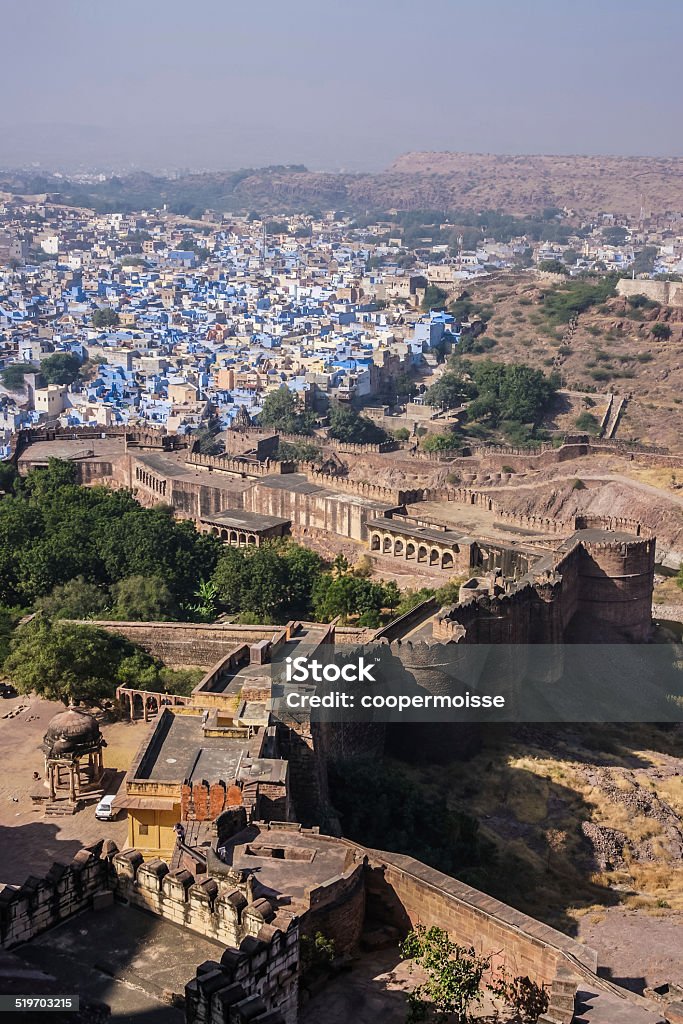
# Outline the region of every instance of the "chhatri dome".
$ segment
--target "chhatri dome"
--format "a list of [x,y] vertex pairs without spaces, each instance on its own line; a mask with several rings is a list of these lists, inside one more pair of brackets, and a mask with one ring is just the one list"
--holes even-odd
[[43,740],[42,749],[48,758],[56,758],[73,756],[77,757],[100,749],[103,744],[103,740],[98,723],[93,716],[83,709],[72,704],[66,710],[55,715],[49,723]]

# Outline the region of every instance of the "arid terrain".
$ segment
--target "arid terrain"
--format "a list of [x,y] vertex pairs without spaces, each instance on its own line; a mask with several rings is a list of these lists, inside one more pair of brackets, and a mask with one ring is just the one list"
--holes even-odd
[[[580,217],[595,217],[604,210],[637,217],[641,209],[654,215],[683,210],[683,158],[527,155],[420,152],[405,154],[380,173],[313,172],[297,165],[185,174],[173,180],[138,171],[116,179],[116,196],[136,208],[180,201],[219,210],[260,209],[280,212],[319,209],[339,209],[356,213],[371,210],[501,210],[519,216],[539,213],[546,207],[566,208]],[[88,206],[111,194],[110,185],[85,185],[80,182],[9,171],[0,174],[0,189],[21,194],[60,193],[70,205]]]
[[[543,297],[557,286],[531,273],[496,275],[465,287],[473,301],[487,307],[491,314],[486,334],[497,342],[487,355],[494,359],[513,362],[522,361],[548,372],[559,370],[562,386],[570,391],[592,392],[586,405],[581,397],[571,400],[565,395],[546,425],[575,431],[575,419],[581,412],[588,411],[599,416],[605,395],[611,392],[629,398],[615,437],[668,446],[675,451],[682,447],[683,429],[683,310],[658,306],[635,310],[625,298],[615,297],[580,314],[574,330],[563,324],[555,325],[543,311]],[[652,334],[653,324],[658,321],[667,324],[672,333],[668,340],[657,340]],[[475,361],[485,356],[467,356]]]
[[410,769],[426,793],[445,794],[451,806],[477,815],[485,836],[494,842],[498,854],[483,887],[522,910],[576,936],[598,950],[603,968],[635,991],[668,981],[683,985],[680,958],[673,953],[683,942],[683,737],[679,727],[666,731],[650,726],[575,725],[558,727],[528,726],[487,731],[482,752],[469,762]]
[[422,179],[422,185],[451,198],[449,205],[471,208],[503,208],[509,213],[523,214],[549,206],[567,207],[578,213],[595,214],[603,210],[615,210],[636,217],[642,207],[653,212],[680,209],[683,204],[683,162],[680,158],[530,155],[505,155],[439,152],[412,152],[400,156],[387,171],[386,178]]

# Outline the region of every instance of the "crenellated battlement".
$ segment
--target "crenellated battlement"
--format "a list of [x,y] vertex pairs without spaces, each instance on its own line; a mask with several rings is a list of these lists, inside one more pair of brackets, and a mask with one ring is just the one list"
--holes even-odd
[[197,466],[220,472],[235,474],[245,477],[263,477],[276,474],[292,473],[296,471],[297,466],[295,462],[285,462],[272,459],[266,459],[261,461],[244,456],[220,455],[208,455],[196,452],[188,452],[185,460],[188,465]]
[[107,898],[111,888],[111,862],[117,851],[116,844],[102,840],[97,843],[79,850],[68,865],[55,862],[44,877],[30,876],[19,888],[5,887],[0,893],[0,947],[9,948],[28,940],[79,912],[96,906],[99,898]]

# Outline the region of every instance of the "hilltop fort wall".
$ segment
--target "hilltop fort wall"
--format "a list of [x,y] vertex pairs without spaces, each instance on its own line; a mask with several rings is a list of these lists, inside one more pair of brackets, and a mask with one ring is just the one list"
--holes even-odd
[[644,295],[649,299],[671,307],[683,308],[683,283],[675,282],[622,278],[617,283],[617,294],[626,297],[637,295]]
[[[436,618],[434,638],[443,642],[470,639],[486,642],[556,642],[561,640],[569,622],[577,611],[640,641],[649,634],[655,541],[641,524],[625,517],[595,517],[578,513],[567,520],[510,512],[485,491],[466,486],[434,488],[403,488],[342,476],[336,464],[284,463],[268,459],[260,461],[230,455],[206,456],[190,451],[172,454],[185,440],[153,431],[134,433],[115,428],[111,434],[125,438],[125,449],[118,458],[76,461],[83,483],[102,482],[131,488],[143,505],[170,504],[179,516],[197,520],[223,512],[240,510],[289,521],[294,537],[321,536],[346,539],[397,555],[398,547],[389,536],[403,525],[409,534],[412,525],[431,525],[408,515],[405,506],[437,501],[477,507],[493,514],[504,525],[538,535],[527,543],[528,550],[508,548],[483,536],[460,548],[446,532],[438,559],[428,553],[428,563],[442,569],[501,566],[508,576],[526,573],[531,584],[501,598],[480,598]],[[167,624],[164,640],[158,631],[150,638],[146,624],[118,624],[117,629],[171,664],[208,666],[229,652],[230,639],[217,627],[205,627],[201,637],[181,624]],[[30,448],[32,441],[71,438],[78,441],[103,434],[88,428],[71,431],[41,428],[18,434],[18,445]],[[580,548],[567,559],[564,547],[577,531],[623,531],[639,539],[634,542],[585,534]],[[484,457],[503,460],[556,457],[559,450],[548,449],[534,456],[500,446]],[[557,537],[557,555],[541,580],[536,578],[534,546],[547,551]],[[438,524],[434,524],[430,544],[438,546]],[[576,438],[578,448],[583,451],[588,440]],[[383,521],[387,521],[387,537],[380,536]],[[372,452],[366,456],[372,462],[381,456]],[[146,456],[145,449],[163,454]],[[660,457],[647,451],[642,457]]]
[[651,608],[656,542],[654,538],[629,541],[618,540],[582,539],[580,531],[574,537],[569,550],[556,556],[548,567],[535,574],[532,570],[527,581],[508,594],[476,597],[442,611],[434,620],[433,639],[443,642],[501,643],[561,643],[570,624],[578,613],[595,626],[605,628],[636,642],[646,642],[651,632]]
[[[111,904],[112,898],[227,945],[220,961],[204,961],[184,991],[187,1024],[265,1019],[282,1024],[297,1024],[301,967],[300,935],[320,932],[334,941],[338,953],[356,949],[363,932],[393,926],[401,936],[416,925],[443,927],[456,942],[493,956],[493,969],[503,968],[511,975],[526,975],[550,988],[552,1020],[571,1022],[577,984],[588,981],[594,992],[614,994],[614,987],[597,976],[598,962],[595,950],[408,856],[366,849],[347,840],[319,835],[316,828],[308,833],[324,847],[344,847],[346,867],[341,873],[305,889],[296,907],[278,907],[277,898],[256,898],[251,878],[231,871],[197,879],[185,868],[172,869],[162,859],[145,862],[137,850],[118,852],[114,843],[102,841],[80,851],[69,865],[55,864],[44,878],[32,878],[17,889],[5,889],[0,895],[0,942],[5,949],[21,945],[85,909],[96,910]],[[273,843],[281,830],[307,832],[295,823],[258,824]],[[635,1008],[647,1010],[647,1001],[624,993]]]

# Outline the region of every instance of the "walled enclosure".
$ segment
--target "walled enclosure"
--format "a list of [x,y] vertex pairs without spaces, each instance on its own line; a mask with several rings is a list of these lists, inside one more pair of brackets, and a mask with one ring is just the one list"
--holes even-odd
[[[172,870],[160,859],[145,863],[136,850],[118,852],[114,843],[102,841],[79,852],[70,865],[55,864],[44,878],[32,878],[17,889],[0,892],[0,942],[9,950],[84,910],[97,910],[116,898],[227,945],[220,963],[210,961],[198,966],[196,979],[188,985],[185,993],[187,1022],[265,1020],[296,1024],[299,972],[299,931],[321,932],[334,939],[340,951],[355,948],[363,927],[394,926],[402,934],[415,925],[444,927],[455,941],[495,955],[494,967],[503,966],[513,974],[525,974],[550,986],[553,1019],[569,1023],[572,1019],[573,995],[578,983],[588,982],[593,992],[614,992],[614,986],[596,976],[597,956],[592,949],[409,857],[364,849],[348,841],[319,835],[317,842],[344,847],[349,868],[342,874],[305,891],[302,906],[278,907],[277,898],[255,899],[250,881],[237,874],[196,880],[187,869]],[[279,829],[296,830],[300,825],[260,825],[276,840]],[[647,1002],[624,991],[622,998],[645,1010]]]

